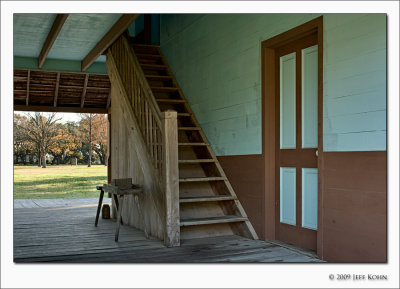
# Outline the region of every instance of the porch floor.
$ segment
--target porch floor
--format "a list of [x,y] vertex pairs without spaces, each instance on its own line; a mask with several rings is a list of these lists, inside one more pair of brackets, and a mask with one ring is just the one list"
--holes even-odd
[[187,240],[183,240],[180,247],[170,248],[163,247],[162,241],[152,237],[146,239],[143,232],[132,227],[123,225],[120,229],[119,242],[114,242],[115,220],[105,220],[100,217],[98,227],[94,226],[95,217],[97,206],[97,199],[77,199],[73,200],[14,200],[14,263],[50,262],[63,263],[203,263],[232,262],[238,263],[257,262],[322,262],[312,252],[278,243],[247,239],[239,236],[227,236]]

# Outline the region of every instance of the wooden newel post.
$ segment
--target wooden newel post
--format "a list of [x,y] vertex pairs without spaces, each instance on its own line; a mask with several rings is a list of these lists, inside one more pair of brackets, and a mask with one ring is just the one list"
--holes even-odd
[[165,111],[162,114],[163,146],[162,144],[163,152],[163,183],[165,194],[165,231],[164,244],[168,247],[180,246],[180,228],[179,197],[179,180],[178,157],[178,139],[177,116],[177,111]]

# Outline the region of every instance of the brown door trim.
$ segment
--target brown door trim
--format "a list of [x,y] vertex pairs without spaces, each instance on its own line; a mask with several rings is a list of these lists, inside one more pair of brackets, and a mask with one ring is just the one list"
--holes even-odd
[[275,142],[276,132],[275,91],[277,74],[275,76],[275,52],[277,48],[313,33],[317,32],[318,38],[318,137],[318,166],[319,170],[318,181],[318,222],[317,243],[317,253],[319,257],[323,258],[322,243],[323,239],[322,228],[322,179],[321,174],[323,166],[322,120],[323,80],[323,15],[317,18],[267,40],[263,41],[261,46],[262,62],[262,146],[265,165],[265,236],[266,239],[275,240],[275,209],[277,201],[275,197]]

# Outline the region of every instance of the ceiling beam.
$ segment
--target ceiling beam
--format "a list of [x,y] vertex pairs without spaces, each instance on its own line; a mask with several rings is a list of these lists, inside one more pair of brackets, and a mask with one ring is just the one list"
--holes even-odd
[[63,107],[57,106],[59,107],[47,106],[32,106],[18,105],[14,105],[14,111],[25,111],[46,112],[61,112],[82,113],[96,113],[107,114],[109,109],[105,108],[91,108],[69,107]]
[[28,70],[27,81],[26,97],[26,106],[30,105],[29,104],[29,96],[30,80],[30,70]]
[[130,25],[132,23],[138,18],[140,14],[123,14],[119,19],[112,27],[95,46],[84,58],[81,63],[81,70],[84,71],[112,44]]
[[48,35],[44,43],[38,59],[38,68],[42,68],[43,65],[49,52],[55,41],[59,33],[69,14],[57,14],[56,18]]
[[85,107],[84,106],[84,103],[86,94],[87,86],[88,82],[89,74],[86,74],[85,80],[82,92],[81,99],[81,108]]
[[57,75],[56,85],[55,92],[54,103],[54,107],[58,106],[57,105],[58,95],[59,88],[60,72],[58,72]]

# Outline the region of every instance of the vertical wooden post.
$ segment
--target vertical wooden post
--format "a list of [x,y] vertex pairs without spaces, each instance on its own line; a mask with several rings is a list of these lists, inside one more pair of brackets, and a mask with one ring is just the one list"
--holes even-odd
[[[111,173],[111,153],[112,149],[111,148],[112,144],[111,135],[111,113],[109,112],[107,116],[108,116],[107,130],[107,134],[108,138],[107,137],[108,142],[107,149],[107,182],[110,183],[111,183],[112,176]],[[110,94],[111,96],[111,91]]]
[[177,111],[165,111],[162,114],[163,146],[162,144],[163,156],[163,185],[165,193],[165,229],[164,244],[168,247],[180,246],[180,228],[179,197],[179,182],[178,159],[178,140],[177,117]]

